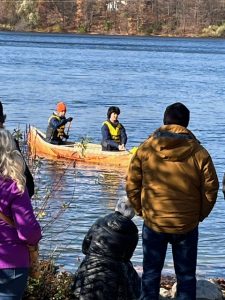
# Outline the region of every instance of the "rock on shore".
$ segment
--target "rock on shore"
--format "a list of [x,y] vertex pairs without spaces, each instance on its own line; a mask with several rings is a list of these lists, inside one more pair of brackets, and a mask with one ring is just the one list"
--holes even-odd
[[[225,279],[221,278],[214,278],[212,279],[201,279],[197,280],[197,292],[196,299],[199,300],[225,300]],[[163,275],[161,278],[160,291],[160,300],[163,300],[176,299],[176,287],[177,285],[175,276],[167,276]],[[142,269],[140,266],[136,266],[135,268],[139,275],[140,277],[142,273]]]
[[[199,300],[224,300],[225,298],[225,281],[224,279],[216,278],[218,279],[197,280],[197,292],[196,299]],[[161,281],[160,295],[160,299],[163,300],[176,299],[176,288],[177,284],[175,278],[171,276],[162,276]]]

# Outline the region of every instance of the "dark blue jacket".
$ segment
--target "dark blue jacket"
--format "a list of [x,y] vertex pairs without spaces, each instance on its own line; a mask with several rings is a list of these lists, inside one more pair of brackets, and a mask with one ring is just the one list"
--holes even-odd
[[63,132],[60,138],[59,133],[60,127],[65,127],[63,126],[67,123],[67,119],[64,117],[58,117],[54,112],[50,120],[49,121],[46,133],[46,140],[51,143],[56,144],[62,144],[62,139],[63,137],[67,138],[68,136]]

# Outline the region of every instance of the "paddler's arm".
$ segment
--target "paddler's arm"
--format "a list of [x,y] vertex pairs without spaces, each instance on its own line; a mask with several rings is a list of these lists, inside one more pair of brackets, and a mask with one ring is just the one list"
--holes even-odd
[[127,142],[127,136],[126,131],[123,125],[121,124],[120,123],[121,127],[121,145],[124,145],[125,146]]
[[59,128],[60,126],[64,125],[69,121],[65,118],[64,118],[60,121],[55,118],[52,118],[50,122],[51,126],[55,129]]

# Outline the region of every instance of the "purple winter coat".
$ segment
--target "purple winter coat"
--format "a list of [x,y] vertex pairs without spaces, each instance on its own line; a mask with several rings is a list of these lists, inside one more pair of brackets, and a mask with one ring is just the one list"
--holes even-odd
[[9,225],[0,218],[0,269],[9,268],[20,268],[29,267],[29,254],[27,244],[36,245],[41,238],[41,228],[34,215],[29,195],[27,189],[25,189],[24,193],[20,194],[16,182],[10,179],[5,179],[0,176],[0,211],[14,221],[16,228]]

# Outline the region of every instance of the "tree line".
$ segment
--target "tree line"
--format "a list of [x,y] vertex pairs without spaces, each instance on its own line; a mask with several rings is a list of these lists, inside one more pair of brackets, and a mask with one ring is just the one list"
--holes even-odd
[[222,26],[225,21],[225,0],[1,0],[0,5],[0,28],[9,30],[54,31],[63,31],[83,33],[93,33],[126,34],[134,35],[141,34],[149,35],[154,34],[179,35],[192,35],[201,34],[204,28],[209,28],[211,26]]

